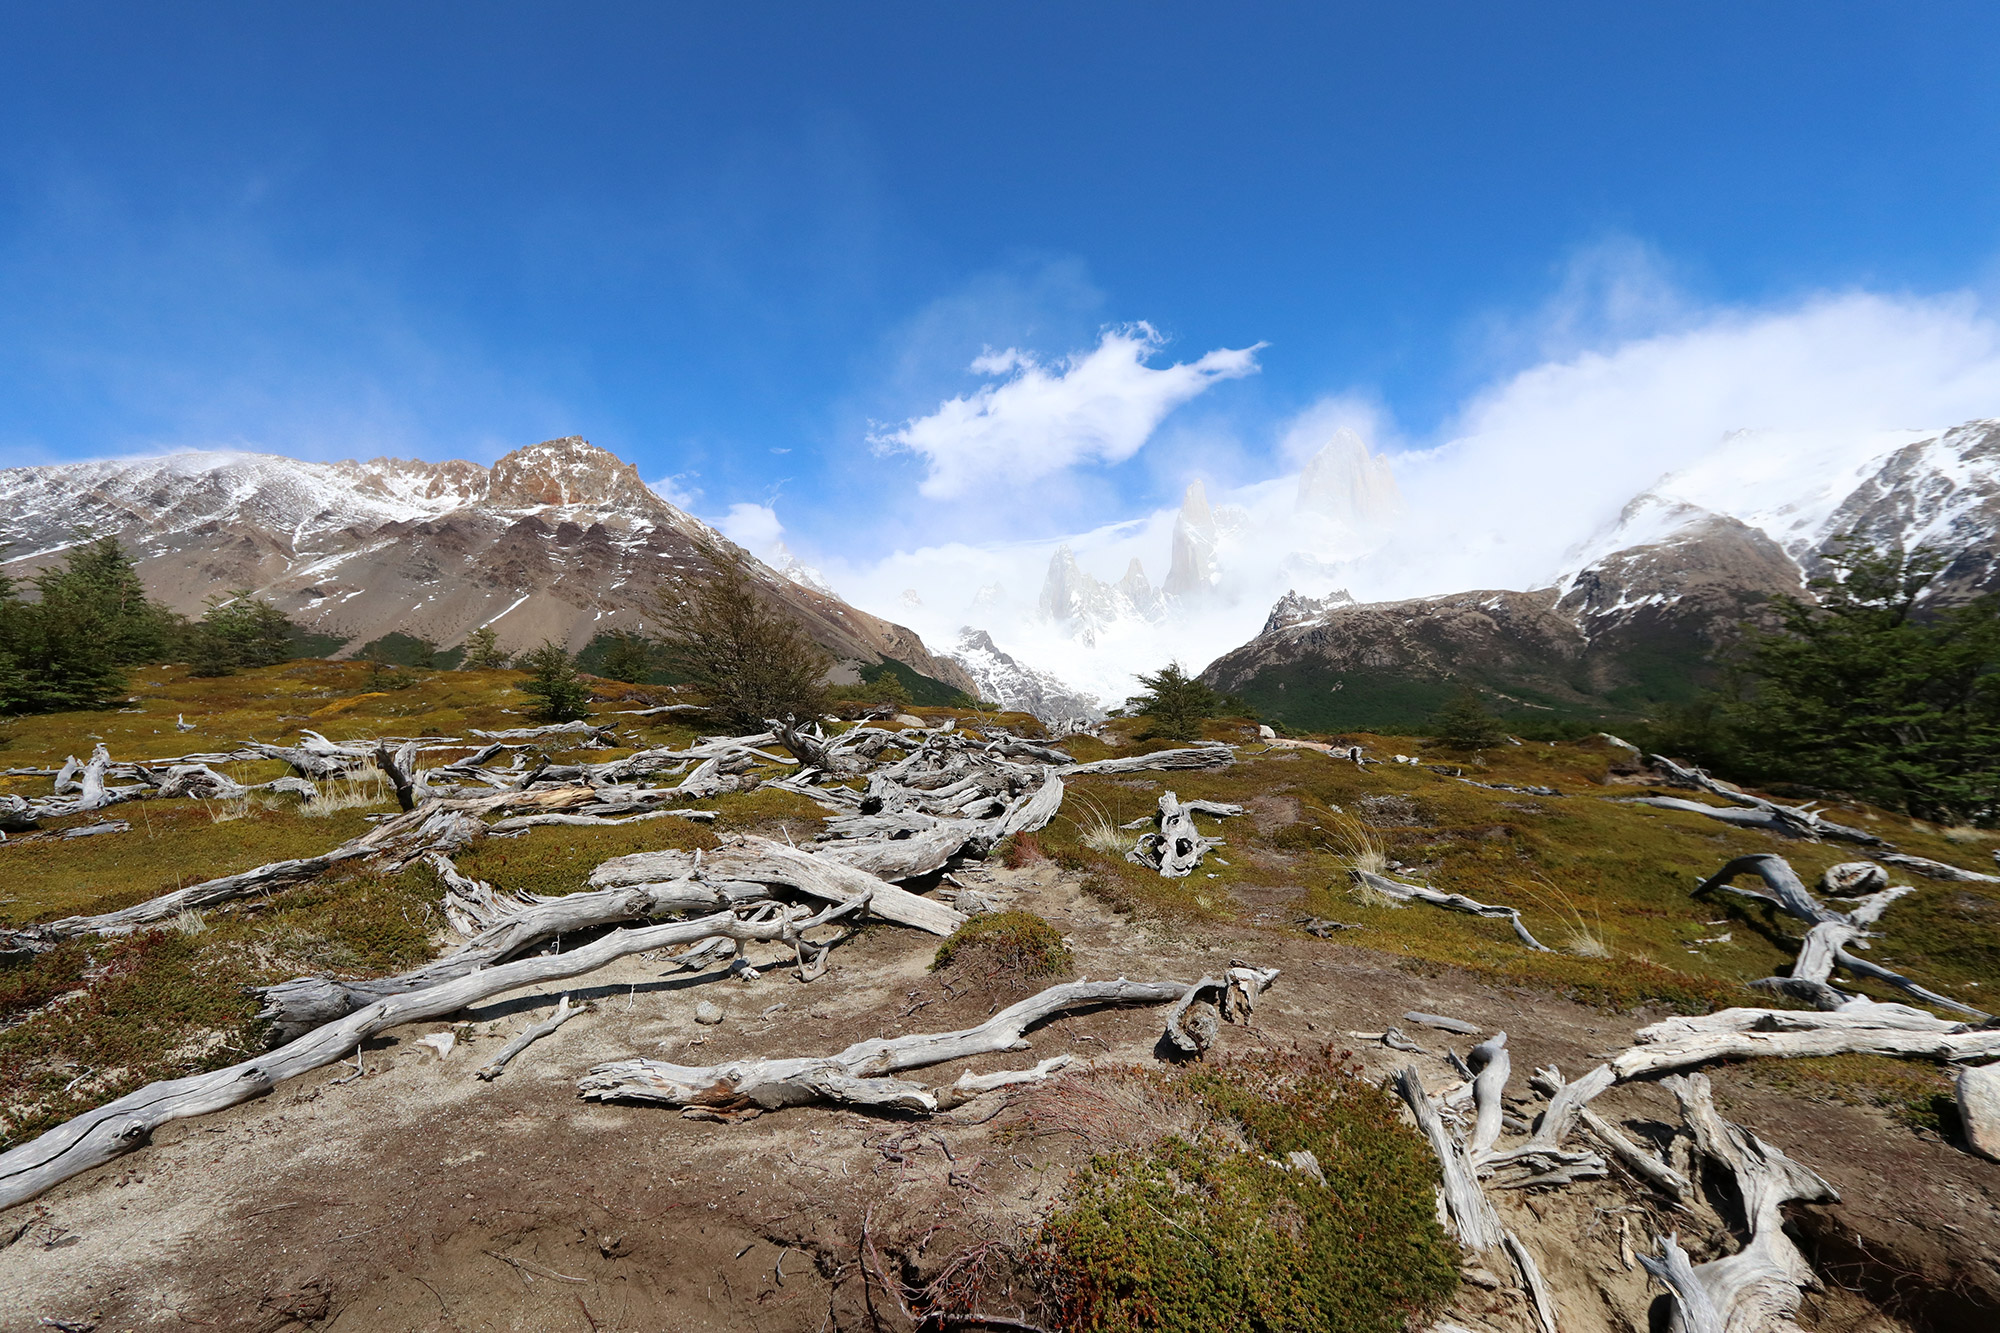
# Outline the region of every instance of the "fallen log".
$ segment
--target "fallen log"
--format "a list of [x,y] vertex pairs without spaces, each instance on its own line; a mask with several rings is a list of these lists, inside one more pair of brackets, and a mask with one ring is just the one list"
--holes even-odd
[[[1787,806],[1747,793],[1734,786],[1715,779],[1698,767],[1684,767],[1658,754],[1649,757],[1652,763],[1668,775],[1669,781],[1679,785],[1694,787],[1744,807],[1764,812],[1798,836],[1814,840],[1828,837],[1868,846],[1884,845],[1883,840],[1862,830],[1828,821],[1816,811],[1807,807]],[[1711,807],[1700,807],[1703,813],[1710,813]]]
[[558,736],[581,736],[608,743],[615,737],[610,728],[580,720],[534,727],[495,731],[472,729],[469,734],[485,740],[505,742],[538,740]]
[[830,1056],[742,1060],[698,1068],[647,1059],[618,1061],[594,1067],[577,1088],[588,1099],[653,1102],[705,1112],[738,1115],[821,1101],[927,1113],[938,1109],[938,1097],[924,1086],[887,1075],[977,1055],[1026,1049],[1025,1031],[1067,1010],[1084,1006],[1163,1003],[1185,996],[1189,986],[1176,982],[1138,982],[1121,979],[1109,982],[1080,981],[1053,986],[1002,1011],[976,1027],[953,1032],[866,1039]]
[[1440,1193],[1461,1245],[1481,1255],[1503,1244],[1505,1234],[1492,1205],[1482,1189],[1464,1142],[1446,1128],[1415,1067],[1404,1065],[1394,1076],[1396,1090],[1410,1109],[1420,1132],[1430,1145],[1440,1165],[1442,1178]]
[[[459,873],[447,857],[432,852],[424,858],[446,886],[444,912],[455,928],[476,927],[471,939],[448,955],[394,976],[346,981],[316,976],[296,978],[252,991],[264,1004],[257,1017],[267,1022],[270,1041],[280,1044],[386,997],[427,989],[503,962],[560,935],[667,915],[749,908],[769,900],[761,885],[717,886],[688,878],[551,897],[497,894],[490,885]],[[692,857],[682,862],[692,871]]]
[[[1752,1030],[1708,1032],[1636,1045],[1616,1056],[1611,1063],[1620,1081],[1731,1058],[1795,1058],[1849,1054],[1869,1054],[1959,1062],[2000,1055],[2000,1029],[1971,1029],[1955,1032],[1927,1032],[1859,1025],[1855,1026],[1763,1031]],[[1820,1017],[1838,1018],[1838,1013]]]
[[1926,858],[1897,852],[1877,853],[1879,861],[1931,878],[1951,882],[2000,883],[2000,876],[1971,871]]
[[1426,886],[1391,879],[1356,867],[1350,869],[1349,875],[1358,883],[1399,903],[1418,901],[1442,908],[1490,918],[1507,920],[1523,943],[1532,949],[1544,952],[1554,952],[1538,941],[1527,929],[1518,910],[1510,907],[1480,903],[1463,895],[1443,892]]
[[1716,1111],[1707,1078],[1695,1075],[1666,1079],[1695,1138],[1697,1152],[1733,1173],[1751,1239],[1737,1253],[1699,1265],[1690,1265],[1672,1244],[1660,1260],[1641,1256],[1647,1270],[1668,1286],[1681,1310],[1684,1327],[1714,1333],[1768,1333],[1793,1329],[1804,1291],[1820,1286],[1808,1263],[1785,1232],[1784,1204],[1838,1202],[1839,1194],[1820,1176],[1748,1131],[1723,1119]]
[[[911,893],[856,868],[772,840],[746,835],[725,836],[721,847],[701,853],[700,873],[710,883],[743,882],[790,888],[829,901],[844,902],[864,893],[869,895],[871,913],[886,920],[945,936],[953,933],[967,918],[949,907]],[[682,869],[683,852],[641,852],[605,861],[591,872],[589,883],[598,888],[629,886],[682,878],[690,872]]]
[[1127,860],[1157,871],[1164,878],[1178,878],[1190,875],[1210,850],[1227,845],[1223,840],[1202,835],[1194,821],[1194,813],[1205,813],[1217,818],[1240,815],[1243,807],[1205,801],[1181,802],[1173,791],[1167,790],[1159,798],[1154,831],[1144,834],[1127,856]]
[[387,997],[262,1056],[205,1074],[155,1083],[88,1112],[0,1154],[0,1209],[27,1201],[67,1179],[143,1145],[164,1124],[226,1108],[254,1098],[283,1081],[341,1059],[374,1034],[407,1023],[445,1017],[479,1001],[516,989],[584,975],[624,956],[721,935],[747,940],[763,940],[829,923],[852,908],[842,904],[806,921],[792,917],[753,923],[727,912],[683,922],[616,930],[574,951],[522,959],[478,971],[430,989]]
[[1066,777],[1097,775],[1112,775],[1155,770],[1197,770],[1226,767],[1234,762],[1234,752],[1228,745],[1218,742],[1193,747],[1158,751],[1143,755],[1117,757],[1086,763],[1061,765],[1053,770],[1055,776]]

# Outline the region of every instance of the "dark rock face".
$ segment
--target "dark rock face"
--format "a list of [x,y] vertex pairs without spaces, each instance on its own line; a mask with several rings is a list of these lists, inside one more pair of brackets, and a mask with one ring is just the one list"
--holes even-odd
[[1739,640],[1745,625],[1767,622],[1771,597],[1804,593],[1801,570],[1772,540],[1735,519],[1703,514],[1662,542],[1618,551],[1576,574],[1565,587],[1528,592],[1484,591],[1381,604],[1328,604],[1304,621],[1273,617],[1274,628],[1212,664],[1203,675],[1213,687],[1241,695],[1271,716],[1299,726],[1362,728],[1419,722],[1456,690],[1470,686],[1490,696],[1503,711],[1528,710],[1563,716],[1617,718],[1683,700],[1714,679],[1709,659]]
[[648,489],[634,467],[576,437],[568,437],[518,449],[487,468],[459,460],[436,464],[406,460],[314,464],[263,455],[199,455],[0,471],[0,535],[19,554],[41,551],[24,572],[57,558],[79,522],[123,541],[152,593],[183,613],[200,614],[205,596],[220,589],[251,587],[313,631],[360,644],[397,630],[451,646],[487,623],[515,651],[551,639],[578,650],[601,632],[650,627],[660,592],[712,573],[703,548],[731,553],[839,659],[866,664],[893,657],[918,672],[970,693],[977,687],[953,660],[931,654],[917,635],[772,571]]

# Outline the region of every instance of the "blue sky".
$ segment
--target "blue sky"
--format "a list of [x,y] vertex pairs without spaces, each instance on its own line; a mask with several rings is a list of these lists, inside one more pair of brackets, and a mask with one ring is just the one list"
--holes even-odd
[[[581,433],[673,484],[705,514],[768,504],[796,546],[859,560],[948,535],[1000,542],[1090,527],[1169,504],[1194,472],[1241,482],[1279,470],[1287,427],[1331,401],[1351,406],[1392,450],[1437,446],[1518,376],[1649,339],[1794,312],[1841,293],[1914,304],[1985,338],[2000,234],[2000,12],[1987,5],[1092,4],[634,5],[11,5],[0,28],[0,465],[220,444],[322,458],[384,453],[481,459],[553,434]],[[952,436],[941,402],[1016,383],[1055,382],[1110,339],[1137,349],[1100,364],[1131,417],[1110,442],[1060,451],[1020,486],[979,467],[940,482],[949,450],[1012,449],[1006,430]],[[938,526],[857,520],[930,484]],[[1179,388],[1144,374],[1220,353],[1240,359]],[[1925,412],[1934,398],[1890,392],[1880,413]]]

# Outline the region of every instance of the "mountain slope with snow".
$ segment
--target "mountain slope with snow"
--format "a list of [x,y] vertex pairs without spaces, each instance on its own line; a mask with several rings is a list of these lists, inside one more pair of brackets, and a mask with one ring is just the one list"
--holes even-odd
[[647,628],[658,593],[708,571],[704,548],[728,550],[832,652],[849,664],[873,664],[888,656],[961,690],[974,685],[954,661],[930,654],[914,631],[860,611],[800,577],[770,569],[649,489],[632,466],[574,436],[516,449],[489,468],[458,460],[311,463],[255,453],[185,453],[156,458],[0,470],[0,540],[7,542],[7,572],[29,574],[83,539],[112,534],[130,550],[151,594],[192,616],[212,594],[245,587],[269,599],[310,630],[344,640],[351,649],[393,631],[454,645],[480,626],[492,626],[504,647],[521,650],[549,638],[578,650],[604,631]]
[[1262,634],[1211,663],[1204,678],[1294,725],[1333,728],[1417,723],[1459,687],[1474,686],[1506,710],[1611,718],[1644,714],[1687,698],[1712,679],[1714,655],[1738,640],[1746,624],[1768,623],[1772,597],[1808,595],[1807,578],[1824,570],[1828,553],[1849,536],[1883,547],[1933,547],[1949,562],[1926,596],[1945,604],[2000,588],[2000,422],[1981,419],[1947,431],[1834,434],[1737,433],[1697,464],[1664,477],[1628,503],[1615,521],[1576,547],[1551,585],[1526,592],[1484,591],[1365,604],[1287,596],[1274,608]]

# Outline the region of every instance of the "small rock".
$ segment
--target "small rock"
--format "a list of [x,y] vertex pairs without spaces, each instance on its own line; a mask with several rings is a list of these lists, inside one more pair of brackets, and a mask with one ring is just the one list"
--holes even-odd
[[1262,725],[1260,724],[1258,728],[1258,734],[1260,738],[1266,741],[1274,740],[1277,738],[1274,729],[1268,725]]
[[2000,1161],[2000,1063],[1961,1069],[1956,1081],[1957,1102],[1967,1141],[1972,1150],[1990,1160]]
[[709,1026],[720,1024],[724,1018],[724,1011],[712,1002],[703,999],[696,1006],[694,1016],[697,1023],[702,1025]]
[[904,727],[918,728],[926,725],[923,719],[912,714],[902,713],[896,715],[892,720]]

